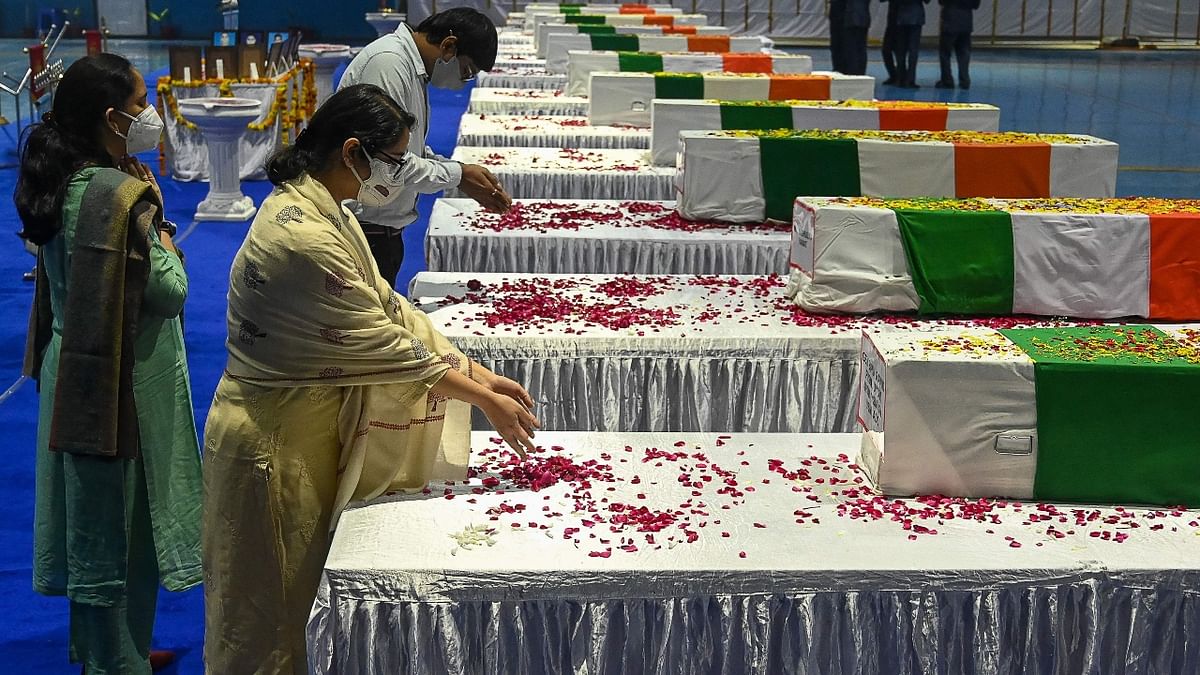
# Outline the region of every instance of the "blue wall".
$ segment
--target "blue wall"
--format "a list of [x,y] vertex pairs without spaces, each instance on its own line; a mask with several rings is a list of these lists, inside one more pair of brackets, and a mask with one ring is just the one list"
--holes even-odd
[[[364,19],[364,14],[378,6],[378,0],[240,0],[240,27],[252,30],[279,30],[294,26],[307,27],[306,34],[315,34],[315,38],[323,41],[336,40],[366,43],[376,35]],[[88,28],[96,27],[95,0],[0,0],[0,37],[20,37],[31,33],[37,23],[39,10],[46,8],[66,9],[73,25]],[[167,22],[175,26],[181,38],[210,38],[212,32],[221,28],[221,18],[216,9],[217,0],[149,0],[149,10],[157,13],[165,7],[169,9]],[[151,20],[150,37],[158,38],[159,30]]]

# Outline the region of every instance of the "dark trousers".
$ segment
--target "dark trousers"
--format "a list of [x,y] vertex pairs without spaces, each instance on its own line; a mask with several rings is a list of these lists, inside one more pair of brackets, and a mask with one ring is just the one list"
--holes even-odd
[[403,262],[403,230],[387,227],[372,223],[360,223],[373,257],[378,265],[380,275],[394,288],[396,278]]
[[881,49],[883,62],[889,79],[898,82],[897,75],[896,42],[896,32],[898,27],[893,23],[888,23],[883,36]]
[[909,85],[915,84],[916,70],[919,55],[921,32],[922,27],[918,25],[903,25],[897,27],[896,43],[897,75],[898,84]]
[[963,86],[970,86],[969,66],[971,51],[971,33],[967,32],[959,33],[941,33],[939,41],[939,57],[941,72],[941,81],[945,83],[953,83],[951,72],[950,59],[952,51],[956,56],[958,71],[959,83]]
[[841,17],[837,15],[830,15],[829,20],[830,48],[832,68],[835,72],[845,73],[845,69],[844,56],[845,52],[844,39],[845,32]]
[[865,75],[867,63],[867,27],[844,27],[841,44],[843,51],[841,59],[843,67],[839,72],[849,75]]

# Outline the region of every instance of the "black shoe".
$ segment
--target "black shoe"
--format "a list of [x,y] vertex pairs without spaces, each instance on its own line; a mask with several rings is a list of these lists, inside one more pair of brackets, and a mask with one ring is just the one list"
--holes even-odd
[[944,89],[953,89],[955,85],[954,85],[953,81],[944,80],[940,80],[935,83],[935,88]]
[[960,81],[959,88],[963,90],[969,90],[970,88],[970,82],[968,81]]
[[919,89],[921,85],[919,85],[914,82],[910,82],[901,85],[900,84],[901,88],[910,89]]
[[889,77],[882,82],[882,85],[887,86],[891,86],[896,84],[896,77]]

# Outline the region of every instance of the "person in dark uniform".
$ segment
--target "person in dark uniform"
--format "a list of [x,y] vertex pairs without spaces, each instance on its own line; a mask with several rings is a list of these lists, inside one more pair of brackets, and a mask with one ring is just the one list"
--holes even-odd
[[897,78],[901,87],[912,89],[920,88],[915,81],[920,45],[921,31],[925,21],[925,10],[924,5],[929,0],[890,0],[896,7],[897,18],[896,41],[897,63]]
[[969,65],[971,49],[971,36],[973,29],[973,12],[980,7],[980,0],[939,0],[941,11],[939,46],[939,56],[941,75],[935,86],[939,88],[953,88],[955,84],[951,72],[950,60],[951,52],[955,53],[958,65],[959,85],[962,89],[970,89]]
[[842,60],[845,67],[844,74],[855,75],[865,75],[867,62],[867,35],[871,21],[870,0],[845,0],[845,6],[843,20],[843,30],[844,36],[842,42],[844,53]]
[[830,48],[832,64],[832,70],[844,74],[846,65],[843,60],[844,52],[844,20],[846,0],[831,0],[828,9]]
[[900,83],[897,76],[896,39],[896,20],[898,3],[885,0],[880,1],[888,4],[885,32],[883,36],[881,49],[883,62],[888,76],[882,85],[895,85]]

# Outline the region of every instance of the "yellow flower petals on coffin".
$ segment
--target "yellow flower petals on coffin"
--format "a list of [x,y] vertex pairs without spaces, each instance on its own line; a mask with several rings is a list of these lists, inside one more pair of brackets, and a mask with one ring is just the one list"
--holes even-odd
[[918,341],[922,351],[954,354],[971,358],[982,358],[1000,356],[1018,356],[1024,354],[1023,350],[999,333],[986,333],[984,334],[961,334],[927,339]]
[[985,104],[967,103],[954,103],[888,100],[779,100],[744,101],[740,100],[707,99],[706,102],[722,105],[756,107],[813,107],[829,109],[845,108],[864,109],[915,109],[919,110],[940,109],[985,109],[991,107]]
[[894,131],[872,130],[773,130],[767,131],[748,130],[736,131],[712,132],[716,135],[755,138],[803,138],[837,140],[857,140],[864,139],[897,142],[933,142],[963,144],[1011,144],[1048,143],[1081,145],[1097,142],[1089,137],[1065,134],[1049,134],[1014,132],[985,132],[961,130],[941,131]]
[[856,206],[897,210],[1003,211],[1008,212],[1144,215],[1189,214],[1200,215],[1200,200],[1174,199],[1147,197],[1119,198],[1057,198],[1035,199],[988,199],[898,198],[852,197],[834,199],[829,202]]

